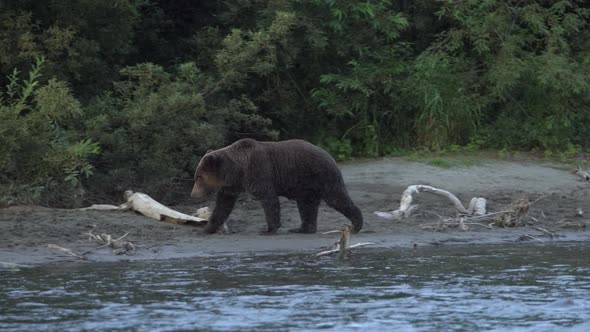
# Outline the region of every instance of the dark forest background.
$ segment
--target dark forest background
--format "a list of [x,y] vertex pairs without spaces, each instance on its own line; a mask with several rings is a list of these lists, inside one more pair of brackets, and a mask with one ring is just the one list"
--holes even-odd
[[389,155],[401,150],[421,149],[433,151],[459,147],[471,150],[487,148],[550,151],[582,151],[590,144],[590,1],[471,0],[374,0],[370,1],[332,0],[106,0],[0,0],[0,205],[22,203],[67,206],[118,199],[122,190],[135,189],[168,203],[186,192],[196,164],[206,150],[223,146],[245,136],[263,140],[302,138],[324,147],[338,160]]

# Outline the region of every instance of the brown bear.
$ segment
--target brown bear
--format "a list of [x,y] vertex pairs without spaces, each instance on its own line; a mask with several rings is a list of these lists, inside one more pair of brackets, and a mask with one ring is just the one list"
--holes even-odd
[[260,234],[275,234],[280,227],[280,206],[278,195],[296,201],[301,219],[301,227],[289,231],[296,233],[315,233],[317,229],[317,218],[319,206],[322,200],[349,219],[352,223],[354,233],[359,232],[363,226],[363,217],[361,211],[354,205],[345,186],[341,173],[332,157],[324,150],[303,140],[290,140],[279,142],[261,142],[251,139],[242,139],[224,148],[206,153],[200,161],[195,172],[195,182],[191,197],[202,198],[217,190],[215,207],[205,228],[206,233],[215,233],[229,216],[240,193],[247,192],[262,203],[268,228]]

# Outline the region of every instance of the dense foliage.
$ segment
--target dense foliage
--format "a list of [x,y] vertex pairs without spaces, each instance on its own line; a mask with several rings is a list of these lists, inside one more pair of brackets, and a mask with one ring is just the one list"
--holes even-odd
[[438,150],[454,146],[580,151],[590,144],[590,5],[587,1],[408,0],[236,0],[222,1],[124,0],[104,1],[82,0],[10,0],[0,2],[0,204],[28,202],[62,206],[83,204],[85,199],[108,201],[126,189],[140,190],[169,202],[182,195],[201,154],[247,136],[263,140],[302,138],[324,146],[338,159],[386,155],[400,149],[416,148]]

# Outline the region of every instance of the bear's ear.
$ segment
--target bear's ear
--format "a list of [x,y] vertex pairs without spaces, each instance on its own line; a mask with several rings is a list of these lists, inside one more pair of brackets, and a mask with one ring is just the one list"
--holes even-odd
[[205,154],[208,154],[214,150],[207,150]]
[[211,154],[207,153],[203,158],[203,163],[206,169],[209,170],[217,170],[221,168],[222,162],[222,157],[216,154]]

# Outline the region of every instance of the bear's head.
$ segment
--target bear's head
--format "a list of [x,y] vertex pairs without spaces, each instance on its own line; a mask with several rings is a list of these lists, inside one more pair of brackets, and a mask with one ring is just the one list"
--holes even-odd
[[194,177],[195,182],[191,193],[191,197],[202,199],[221,188],[224,184],[222,168],[223,160],[223,156],[219,153],[215,151],[211,152],[208,151],[200,161],[196,169]]

